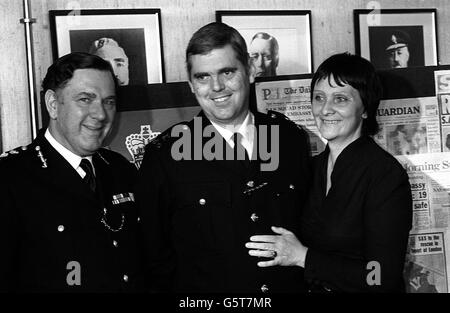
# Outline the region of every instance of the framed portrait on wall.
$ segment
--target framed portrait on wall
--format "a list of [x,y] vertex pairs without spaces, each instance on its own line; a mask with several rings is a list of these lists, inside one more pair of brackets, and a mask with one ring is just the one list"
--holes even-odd
[[246,42],[251,59],[256,69],[256,73],[257,77],[271,77],[281,75],[306,74],[312,72],[313,66],[312,53],[311,22],[311,11],[286,11],[216,11],[216,20],[222,22],[231,26],[238,30]]
[[436,9],[387,9],[378,11],[366,10],[354,10],[355,44],[357,54],[371,61],[377,69],[382,69],[438,65],[438,46],[436,22]]
[[106,10],[50,10],[50,27],[52,40],[53,56],[56,59],[71,52],[86,52],[98,55],[111,63],[120,85],[141,85],[165,82],[161,25],[161,14],[160,9],[110,9]]

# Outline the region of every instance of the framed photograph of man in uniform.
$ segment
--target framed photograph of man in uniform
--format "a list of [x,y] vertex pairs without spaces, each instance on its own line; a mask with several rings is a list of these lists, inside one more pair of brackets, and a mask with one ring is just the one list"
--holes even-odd
[[312,73],[313,63],[312,59],[311,18],[311,11],[292,11],[283,10],[279,11],[216,11],[216,20],[229,25],[238,30],[246,41],[249,53],[255,67],[256,67],[256,77],[271,77],[281,75],[303,74]]
[[120,85],[142,85],[165,82],[161,25],[161,14],[160,9],[116,9],[112,10],[50,10],[50,26],[52,38],[53,54],[54,59],[71,52],[88,52],[99,56],[110,62],[112,66]]
[[438,65],[438,51],[436,19],[436,9],[387,9],[385,10],[354,10],[355,41],[356,53],[369,60],[379,69],[400,68]]

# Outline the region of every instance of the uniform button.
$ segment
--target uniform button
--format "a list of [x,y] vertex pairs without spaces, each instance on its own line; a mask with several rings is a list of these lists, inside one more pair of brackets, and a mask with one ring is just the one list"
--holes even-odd
[[137,220],[137,222],[140,222],[140,217],[138,217]]
[[123,280],[124,282],[128,282],[129,278],[128,275],[123,275]]
[[248,181],[247,184],[248,187],[253,188],[254,186],[254,181]]
[[289,187],[291,189],[295,189],[295,186],[292,184],[290,184]]
[[206,200],[202,198],[202,199],[199,200],[199,204],[201,205],[205,205],[206,204]]
[[269,290],[268,286],[265,284],[264,283],[261,287],[261,291],[264,293],[268,292]]
[[271,116],[271,118],[276,118],[277,117],[276,114],[272,113]]
[[63,225],[59,225],[58,228],[58,230],[59,232],[63,232],[65,228]]
[[250,218],[251,218],[252,221],[255,222],[260,218],[254,213],[253,213]]
[[118,247],[118,242],[115,240],[113,240],[113,243],[114,247]]

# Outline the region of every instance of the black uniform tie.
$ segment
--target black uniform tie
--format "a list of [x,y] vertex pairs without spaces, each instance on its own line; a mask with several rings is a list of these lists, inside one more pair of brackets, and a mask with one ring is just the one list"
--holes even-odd
[[241,162],[245,167],[249,167],[250,163],[249,157],[245,148],[242,144],[241,142],[243,138],[242,134],[238,132],[237,132],[233,134],[234,148],[234,154],[235,160],[237,160]]
[[87,159],[82,159],[80,163],[80,167],[84,170],[86,174],[84,178],[83,179],[83,183],[84,181],[95,194],[96,187],[95,174],[94,176],[93,168],[91,162]]

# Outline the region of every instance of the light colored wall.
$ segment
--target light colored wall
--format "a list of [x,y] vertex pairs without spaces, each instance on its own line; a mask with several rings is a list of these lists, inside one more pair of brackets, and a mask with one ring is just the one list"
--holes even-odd
[[[182,81],[187,79],[184,66],[184,51],[191,34],[200,27],[215,20],[215,10],[312,10],[313,59],[315,68],[328,56],[334,53],[346,51],[355,52],[353,25],[353,9],[365,9],[369,1],[355,0],[181,0],[79,0],[82,9],[147,8],[160,8],[162,12],[162,28],[166,82]],[[0,111],[4,151],[17,146],[29,143],[31,139],[28,103],[24,34],[24,27],[19,21],[23,13],[22,0],[1,0],[0,5],[0,54],[1,58],[0,69]],[[35,69],[38,89],[48,67],[52,61],[48,10],[69,9],[70,0],[32,0],[32,14],[37,20],[33,27],[35,58]],[[395,8],[438,8],[438,37],[440,64],[450,64],[450,23],[450,0],[379,0],[382,9]]]

